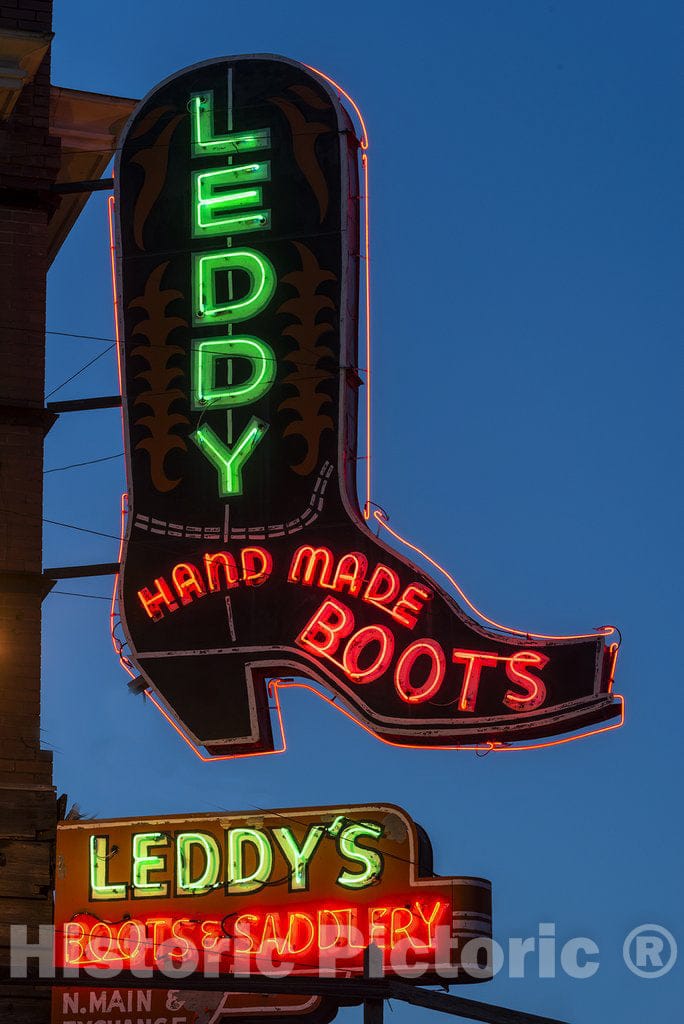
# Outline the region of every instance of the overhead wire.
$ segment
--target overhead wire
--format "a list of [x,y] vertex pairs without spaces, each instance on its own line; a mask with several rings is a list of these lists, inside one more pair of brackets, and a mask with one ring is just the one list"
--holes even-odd
[[124,453],[122,452],[108,456],[89,460],[58,467],[54,467],[44,470],[44,475],[92,465],[109,461],[123,457]]
[[[44,334],[51,336],[68,337],[80,340],[93,340],[105,342],[111,342],[112,344],[116,344],[116,339],[107,337],[63,331],[46,330]],[[20,329],[18,326],[12,329]]]
[[114,342],[105,349],[100,352],[94,357],[87,362],[79,369],[60,384],[44,396],[46,400],[49,398],[79,376],[86,370],[110,351],[115,348],[116,342]]
[[[46,334],[86,340],[94,340],[110,343],[110,348],[126,343],[113,338],[101,336],[78,334],[70,332],[45,331]],[[342,370],[354,370],[366,373],[366,367],[360,365],[344,364],[337,363],[337,367]],[[143,348],[165,348],[170,347],[165,343],[159,343],[147,341],[141,344]],[[275,358],[267,356],[263,356],[263,361],[272,361],[278,363],[283,361],[288,362],[287,357]],[[305,363],[300,363],[300,365],[308,365]],[[134,331],[131,338],[135,337]],[[311,363],[312,367],[317,363]],[[128,344],[133,344],[132,340]],[[310,379],[308,378],[298,378],[301,379]],[[332,323],[330,328],[333,329]]]

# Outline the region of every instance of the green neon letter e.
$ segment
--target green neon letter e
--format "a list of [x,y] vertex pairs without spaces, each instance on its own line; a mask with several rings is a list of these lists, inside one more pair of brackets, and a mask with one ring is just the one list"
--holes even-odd
[[204,424],[190,436],[197,446],[217,470],[218,476],[219,493],[222,498],[243,494],[242,469],[268,429],[268,425],[255,417],[252,417],[237,441],[232,447],[223,442],[211,427]]

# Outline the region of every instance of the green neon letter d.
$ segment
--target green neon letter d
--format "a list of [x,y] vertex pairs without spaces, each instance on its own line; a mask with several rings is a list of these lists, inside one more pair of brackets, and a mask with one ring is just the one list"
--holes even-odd
[[[203,325],[240,322],[254,317],[260,313],[272,299],[276,286],[276,274],[272,263],[264,255],[253,250],[236,248],[225,251],[194,255],[193,278],[194,309],[193,314],[193,323]],[[236,270],[245,272],[250,280],[247,293],[243,298],[220,303],[217,299],[216,279],[219,273],[230,273]]]
[[[269,391],[276,377],[276,357],[272,348],[259,338],[245,335],[194,341],[192,354],[193,366],[193,408],[228,409],[253,403]],[[247,380],[240,383],[217,384],[217,365],[220,360],[229,360],[244,359],[251,363],[251,372]]]

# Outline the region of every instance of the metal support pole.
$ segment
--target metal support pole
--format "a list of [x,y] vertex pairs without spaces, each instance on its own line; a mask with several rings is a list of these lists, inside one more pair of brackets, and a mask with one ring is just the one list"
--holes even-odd
[[[370,943],[364,953],[364,977],[369,980],[383,978],[383,969],[382,952],[375,943]],[[363,1004],[363,1024],[383,1024],[384,1008],[384,998],[365,998]]]
[[114,188],[114,178],[99,179],[85,180],[78,182],[60,182],[53,185],[51,191],[60,194],[68,194],[106,190],[110,192]]
[[43,572],[43,576],[49,580],[68,579],[73,579],[111,575],[118,574],[121,565],[117,562],[115,563],[105,563],[77,566],[69,566],[46,568]]
[[[244,992],[266,994],[316,995],[344,1001],[381,1002],[386,999],[396,1000],[453,1016],[486,1024],[568,1024],[558,1019],[542,1016],[424,988],[419,985],[391,978],[341,978],[293,976],[272,978],[264,975],[192,975],[173,978],[173,990],[184,991]],[[8,969],[0,966],[0,984],[10,983],[19,989],[41,987],[94,988],[94,978],[84,971],[55,967],[50,978],[41,977],[29,963],[28,977],[11,978]],[[159,972],[152,972],[144,977],[123,970],[114,977],[97,979],[97,989],[170,989],[170,978]]]
[[51,412],[60,414],[68,412],[85,411],[121,407],[122,400],[120,395],[51,402],[46,403],[46,408]]

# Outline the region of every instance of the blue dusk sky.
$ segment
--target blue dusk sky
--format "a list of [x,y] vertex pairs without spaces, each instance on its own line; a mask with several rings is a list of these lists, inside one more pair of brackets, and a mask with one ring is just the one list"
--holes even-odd
[[[495,938],[536,936],[540,922],[555,922],[559,948],[569,937],[588,936],[600,947],[600,970],[590,979],[538,978],[532,956],[524,979],[500,976],[466,995],[584,1024],[682,1021],[682,770],[681,599],[684,149],[682,122],[684,8],[673,0],[477,0],[322,3],[120,0],[115,4],[55,0],[53,82],[61,86],[139,99],[164,77],[198,61],[230,54],[276,52],[322,68],[349,89],[365,113],[371,141],[374,368],[374,498],[390,513],[392,524],[451,570],[475,602],[496,619],[539,632],[582,632],[610,621],[624,632],[616,686],[628,703],[624,729],[540,751],[476,754],[390,749],[300,689],[282,694],[289,750],[281,756],[202,765],[144,699],[131,695],[110,644],[108,603],[59,592],[109,596],[111,579],[63,581],[44,604],[43,740],[55,753],[55,784],[89,815],[104,817],[382,801],[401,805],[431,833],[438,872],[487,876],[493,882]],[[49,273],[48,329],[114,338],[105,193],[92,196]],[[45,517],[117,535],[124,468],[122,458],[45,476]],[[116,454],[123,450],[118,410],[63,415],[47,437],[46,469]],[[681,939],[681,962],[660,979],[637,979],[622,961],[626,933],[645,923],[657,923]],[[114,561],[117,541],[46,524],[45,565]],[[100,341],[48,336],[47,391],[51,391],[107,345]],[[113,394],[118,384],[111,350],[53,398]],[[428,1012],[393,1004],[396,1024],[428,1020]],[[361,1009],[347,1009],[339,1019],[360,1020]]]

